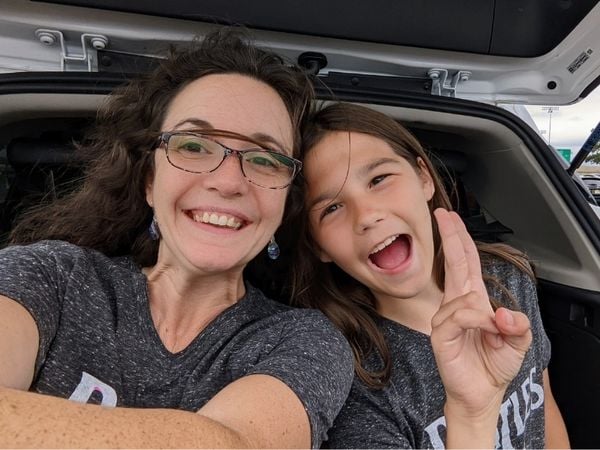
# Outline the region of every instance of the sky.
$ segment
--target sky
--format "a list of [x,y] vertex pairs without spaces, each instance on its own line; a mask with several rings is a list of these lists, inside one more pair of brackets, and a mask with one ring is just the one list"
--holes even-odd
[[542,132],[542,136],[552,145],[556,148],[568,148],[572,150],[572,156],[577,153],[593,129],[600,120],[600,86],[584,99],[574,105],[561,106],[556,110],[551,113],[551,128],[550,125],[550,114],[542,109],[542,106],[527,106],[527,109],[538,127]]

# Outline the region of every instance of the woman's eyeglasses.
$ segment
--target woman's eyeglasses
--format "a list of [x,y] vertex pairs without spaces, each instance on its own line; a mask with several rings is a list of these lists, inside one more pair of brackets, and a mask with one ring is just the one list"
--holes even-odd
[[[240,150],[231,149],[217,141],[213,137],[194,132],[177,131],[160,133],[159,144],[164,144],[167,158],[170,164],[181,170],[193,173],[203,173],[212,172],[218,169],[227,156],[234,155],[238,157],[243,175],[250,182],[263,188],[280,189],[289,186],[294,178],[301,169],[302,162],[278,152],[257,147]],[[250,144],[256,146],[256,142]]]

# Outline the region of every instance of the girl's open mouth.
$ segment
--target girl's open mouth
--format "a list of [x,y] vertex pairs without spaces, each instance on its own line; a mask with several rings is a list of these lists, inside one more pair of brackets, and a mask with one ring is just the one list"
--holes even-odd
[[369,260],[376,266],[385,270],[390,270],[398,267],[402,264],[409,258],[411,251],[411,240],[409,235],[405,234],[400,234],[387,239],[381,244],[377,246],[369,256]]

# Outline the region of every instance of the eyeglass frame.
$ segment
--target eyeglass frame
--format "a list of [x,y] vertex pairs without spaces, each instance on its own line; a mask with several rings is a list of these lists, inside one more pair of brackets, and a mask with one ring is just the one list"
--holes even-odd
[[[260,142],[246,136],[230,131],[224,130],[213,129],[209,130],[182,130],[164,131],[159,134],[155,148],[162,147],[164,148],[167,160],[172,166],[178,169],[189,173],[198,174],[212,173],[220,167],[228,156],[233,155],[237,156],[242,174],[247,181],[255,185],[265,189],[284,189],[290,186],[297,175],[301,172],[302,166],[302,161],[284,154],[279,151],[264,147]],[[207,139],[219,145],[223,150],[223,158],[214,169],[200,172],[189,170],[178,166],[173,163],[169,157],[169,149],[168,143],[170,138],[175,135],[192,135]],[[292,163],[293,171],[287,184],[275,187],[264,186],[255,182],[247,176],[244,170],[244,165],[242,157],[245,152],[264,152],[286,158]],[[227,137],[244,141],[256,145],[258,148],[254,148],[239,150],[230,148],[212,137]]]

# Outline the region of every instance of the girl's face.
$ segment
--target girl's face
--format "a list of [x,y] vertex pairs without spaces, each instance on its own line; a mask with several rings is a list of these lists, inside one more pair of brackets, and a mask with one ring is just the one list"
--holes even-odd
[[320,249],[320,259],[325,262],[333,262],[372,291],[380,304],[386,298],[416,298],[436,289],[432,273],[434,254],[432,219],[427,203],[434,195],[434,184],[422,160],[418,171],[406,160],[400,156],[383,140],[366,134],[351,132],[330,132],[309,152],[304,164],[304,173],[308,183],[307,203],[311,233]]
[[[167,159],[165,150],[161,147],[155,151],[155,173],[146,190],[147,201],[154,209],[161,233],[158,263],[196,274],[231,274],[237,277],[245,265],[263,249],[280,224],[284,209],[287,189],[267,189],[251,183],[243,176],[238,156],[229,155],[215,171],[201,174],[187,172],[174,167]],[[189,84],[174,98],[167,112],[162,131],[208,130],[212,128],[230,131],[252,138],[291,157],[293,145],[293,129],[286,107],[276,91],[262,82],[237,74],[216,74],[203,77]],[[230,148],[240,150],[257,147],[240,139],[218,137],[217,141]]]

